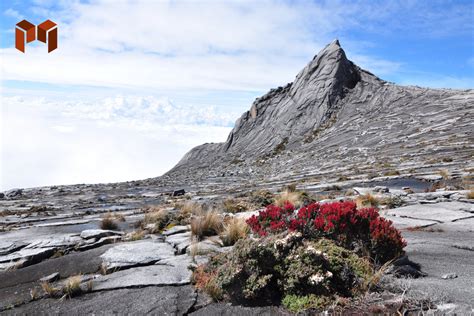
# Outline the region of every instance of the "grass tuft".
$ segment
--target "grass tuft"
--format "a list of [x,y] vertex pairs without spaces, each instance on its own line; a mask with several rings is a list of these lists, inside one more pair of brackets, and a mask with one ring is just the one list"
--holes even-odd
[[41,287],[47,296],[52,297],[50,298],[56,297],[59,295],[60,291],[60,289],[54,287],[51,283],[47,282],[42,282],[41,285]]
[[160,232],[170,223],[171,219],[171,217],[169,213],[166,209],[163,209],[155,207],[151,207],[145,215],[143,225],[154,224],[154,229],[153,227],[152,233],[155,233]]
[[196,237],[198,240],[202,240],[206,236],[210,236],[217,235],[222,232],[223,228],[222,219],[221,215],[215,210],[210,210],[206,212],[202,211],[202,212],[191,219],[191,230],[192,236]]
[[203,213],[202,212],[202,205],[198,203],[190,201],[186,201],[185,203],[180,205],[178,205],[174,206],[179,209],[176,213],[174,219],[178,224],[182,225],[186,225],[190,224],[191,218],[193,214]]
[[231,246],[235,244],[238,240],[246,237],[249,233],[249,227],[243,218],[237,218],[233,217],[225,225],[223,231],[220,236],[224,246]]
[[466,194],[468,195],[466,195],[468,199],[474,199],[474,188],[471,188],[469,192]]
[[34,301],[38,299],[39,298],[39,294],[37,289],[35,286],[34,288],[30,289],[30,296],[32,301]]
[[372,195],[369,193],[356,197],[356,203],[358,208],[371,207],[378,207],[379,203],[380,205],[380,200],[376,197]]
[[248,206],[247,204],[242,201],[232,198],[228,198],[223,201],[223,207],[226,212],[233,213],[237,213],[247,211],[249,207]]
[[302,196],[301,192],[296,192],[284,191],[275,197],[275,199],[274,204],[281,207],[288,201],[296,207],[298,207],[302,206],[303,202]]
[[107,213],[102,219],[102,220],[100,225],[101,229],[108,230],[116,230],[118,227],[114,220],[114,216],[110,213]]
[[70,298],[77,295],[82,293],[81,284],[82,280],[82,276],[80,275],[76,275],[68,278],[65,282],[63,286],[62,291],[65,297],[69,297]]
[[439,172],[439,176],[440,174],[443,178],[444,179],[446,180],[450,178],[450,175],[448,170],[446,169],[441,170]]
[[143,230],[139,230],[137,231],[133,231],[129,236],[129,240],[131,241],[135,241],[143,239],[145,232]]
[[388,206],[386,207],[390,209],[391,209],[403,206],[405,202],[404,202],[402,198],[398,196],[393,196],[382,199],[380,202],[380,204]]
[[400,175],[400,172],[397,170],[388,170],[390,171],[386,171],[384,174],[384,176],[396,176]]

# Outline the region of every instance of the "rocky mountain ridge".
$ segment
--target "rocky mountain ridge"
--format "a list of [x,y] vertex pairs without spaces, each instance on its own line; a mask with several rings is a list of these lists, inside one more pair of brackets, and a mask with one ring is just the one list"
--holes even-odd
[[379,162],[397,169],[405,167],[409,169],[425,167],[436,160],[451,160],[456,167],[463,167],[473,153],[472,143],[473,135],[471,125],[474,90],[432,89],[408,86],[399,86],[382,80],[348,60],[337,39],[324,48],[296,77],[294,82],[272,90],[254,101],[250,109],[238,119],[226,142],[206,144],[193,148],[182,159],[164,178],[203,178],[227,176],[254,177],[262,176],[266,178],[287,173],[286,177],[299,172],[322,174],[327,166],[339,168],[343,174],[357,168],[359,172],[366,166]]

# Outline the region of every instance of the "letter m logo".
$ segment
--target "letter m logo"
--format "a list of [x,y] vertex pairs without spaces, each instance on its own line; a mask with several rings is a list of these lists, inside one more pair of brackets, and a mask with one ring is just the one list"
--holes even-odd
[[58,42],[58,29],[56,24],[50,20],[45,21],[36,27],[35,25],[31,23],[26,20],[24,20],[16,24],[15,33],[15,47],[19,50],[24,53],[26,44],[31,42],[37,39],[43,43],[47,43],[48,47],[48,53],[56,49]]

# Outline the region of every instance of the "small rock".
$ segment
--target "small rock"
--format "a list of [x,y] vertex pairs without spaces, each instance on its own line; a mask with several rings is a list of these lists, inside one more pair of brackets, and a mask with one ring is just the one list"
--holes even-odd
[[149,231],[154,231],[156,226],[155,224],[149,223],[151,224],[146,224],[144,228],[145,229]]
[[59,279],[60,275],[58,272],[54,272],[56,273],[53,273],[40,279],[39,281],[42,282],[46,282],[50,283],[55,281]]
[[22,189],[14,189],[7,191],[5,195],[6,195],[6,197],[10,198],[14,197],[21,196],[23,191]]
[[173,227],[163,232],[164,237],[165,236],[168,236],[180,233],[186,232],[190,230],[190,226],[188,225],[176,225],[178,226],[173,226]]
[[425,175],[423,176],[418,176],[417,178],[421,179],[422,180],[434,181],[443,179],[444,178],[440,175]]
[[389,191],[388,187],[382,186],[377,186],[372,189],[376,192],[384,193],[388,193]]
[[85,243],[78,246],[77,245],[77,250],[82,251],[88,250],[94,248],[107,244],[115,243],[120,241],[122,237],[118,236],[108,236],[110,237],[105,237],[98,239],[100,240],[92,239],[87,239]]
[[96,238],[98,239],[104,237],[116,235],[123,235],[123,232],[114,231],[110,230],[94,229],[88,229],[90,230],[85,230],[81,232],[80,237],[84,239]]
[[179,196],[183,196],[185,194],[185,190],[183,189],[179,189],[181,190],[177,190],[173,191],[172,196],[174,197]]
[[459,276],[455,273],[447,273],[449,274],[445,274],[440,277],[443,279],[454,279],[458,277]]
[[217,245],[210,242],[204,241],[203,242],[199,242],[191,245],[186,249],[186,253],[189,255],[193,254],[194,255],[206,255],[212,253],[216,253],[221,252],[221,247]]

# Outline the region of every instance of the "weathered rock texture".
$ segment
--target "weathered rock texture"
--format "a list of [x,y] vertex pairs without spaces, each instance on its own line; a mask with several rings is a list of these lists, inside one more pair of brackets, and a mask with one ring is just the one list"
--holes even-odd
[[424,165],[437,159],[453,159],[453,164],[464,164],[473,151],[471,142],[473,134],[470,124],[474,99],[474,90],[431,89],[399,86],[387,82],[360,68],[348,60],[339,43],[336,39],[321,51],[296,77],[294,82],[272,90],[254,101],[250,109],[239,118],[225,143],[204,144],[191,150],[182,159],[164,178],[198,177],[202,179],[232,175],[246,177],[258,175],[269,176],[280,174],[311,173],[321,173],[337,166],[342,170],[353,170],[355,165],[360,169],[377,161],[386,161],[400,166],[402,162],[410,168],[409,162]]

